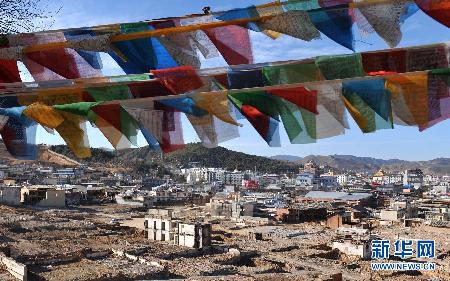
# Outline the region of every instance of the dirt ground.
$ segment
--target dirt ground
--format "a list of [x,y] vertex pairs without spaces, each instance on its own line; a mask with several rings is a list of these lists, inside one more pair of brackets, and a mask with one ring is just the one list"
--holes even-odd
[[[7,252],[16,260],[27,265],[29,269],[31,280],[79,281],[90,280],[168,280],[172,279],[205,280],[329,280],[333,274],[342,273],[344,280],[450,280],[450,230],[425,226],[407,229],[401,227],[387,226],[376,228],[374,233],[386,239],[404,237],[436,240],[437,257],[434,261],[438,266],[438,270],[434,272],[375,273],[370,271],[370,262],[346,256],[330,247],[337,233],[316,223],[309,223],[263,227],[258,227],[258,230],[272,230],[273,235],[261,241],[251,240],[248,234],[257,227],[239,226],[230,221],[213,223],[213,247],[207,250],[200,251],[148,240],[144,238],[143,221],[146,211],[111,204],[102,206],[82,207],[75,209],[55,210],[0,207],[0,249]],[[0,266],[0,281],[16,280]],[[200,216],[203,210],[197,208],[185,211],[188,216]],[[112,218],[119,219],[120,224],[110,224]]]

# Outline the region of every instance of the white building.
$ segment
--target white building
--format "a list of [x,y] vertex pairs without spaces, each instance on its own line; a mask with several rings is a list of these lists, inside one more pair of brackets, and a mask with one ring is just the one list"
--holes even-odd
[[392,173],[394,174],[390,174],[386,175],[385,180],[385,184],[395,184],[402,183],[403,181],[403,174],[399,173]]
[[219,181],[220,176],[218,175],[224,170],[213,168],[192,168],[188,169],[182,169],[182,173],[186,178],[186,182],[191,184],[196,183],[211,183],[217,181]]
[[334,188],[338,186],[337,177],[333,175],[327,174],[323,174],[318,178],[318,182],[320,187],[329,189]]
[[449,194],[450,192],[450,183],[448,182],[440,182],[439,185],[436,185],[432,187],[431,192],[432,194],[437,195],[442,195]]
[[414,170],[407,170],[404,172],[403,179],[403,184],[406,186],[411,186],[416,189],[420,188],[422,186],[423,182],[423,173],[420,169],[416,169]]
[[296,179],[296,185],[299,186],[305,187],[308,186],[312,186],[314,182],[314,175],[310,173],[306,173],[306,172],[298,175]]
[[347,174],[338,174],[340,175],[336,175],[336,179],[338,184],[342,186],[347,184],[349,180],[350,176]]
[[242,172],[236,170],[232,172],[225,172],[224,177],[224,184],[228,184],[232,185],[241,186],[244,179],[245,178],[245,174]]
[[436,175],[432,175],[428,174],[426,176],[425,174],[423,181],[424,179],[424,183],[431,185],[436,184],[440,182],[440,177]]
[[195,222],[190,223],[172,219],[172,213],[170,210],[158,209],[149,210],[149,212],[152,217],[145,218],[144,225],[147,239],[154,241],[163,241],[171,244],[193,248],[200,249],[211,245],[211,224]]

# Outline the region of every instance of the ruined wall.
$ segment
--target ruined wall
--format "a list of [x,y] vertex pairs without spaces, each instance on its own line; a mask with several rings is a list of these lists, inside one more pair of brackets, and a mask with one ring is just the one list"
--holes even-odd
[[63,190],[47,190],[46,195],[46,199],[42,200],[37,203],[37,206],[44,207],[53,207],[62,208],[66,206],[65,191]]
[[4,187],[0,188],[0,204],[15,206],[20,205],[21,196],[20,189],[19,187]]

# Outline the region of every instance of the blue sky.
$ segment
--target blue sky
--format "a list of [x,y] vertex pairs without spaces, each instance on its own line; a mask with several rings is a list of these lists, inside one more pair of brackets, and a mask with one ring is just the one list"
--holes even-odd
[[[417,128],[396,126],[395,130],[384,130],[371,134],[362,134],[358,127],[351,121],[351,128],[345,135],[318,141],[318,143],[305,145],[291,145],[285,133],[281,130],[282,148],[269,148],[249,124],[244,122],[244,128],[240,129],[241,137],[235,140],[229,141],[221,145],[230,149],[247,153],[268,156],[283,154],[302,156],[313,154],[321,155],[338,154],[349,154],[359,156],[367,156],[387,159],[396,158],[408,160],[426,160],[441,157],[450,157],[450,119],[420,133]],[[202,0],[189,1],[183,0],[126,0],[79,0],[75,1],[63,0],[50,1],[51,7],[63,6],[61,10],[55,17],[52,29],[87,26],[123,22],[131,22],[149,19],[183,15],[201,12],[202,7],[209,6],[214,11],[267,3],[269,1],[245,0],[236,1]],[[306,58],[321,55],[349,53],[350,51],[328,39],[323,35],[321,40],[306,42],[286,36],[273,40],[268,38],[261,34],[252,32],[254,55],[257,62],[263,62]],[[402,25],[403,37],[399,47],[418,45],[450,41],[450,30],[419,11]],[[362,36],[357,32],[356,52],[383,49],[389,48],[377,35]],[[107,141],[96,129],[90,128],[89,132],[91,145],[97,147],[109,147]],[[60,137],[50,135],[43,130],[39,130],[38,143],[62,143]],[[104,60],[105,67],[104,72],[108,75],[114,75],[122,73],[115,63],[105,55]],[[186,126],[185,131],[186,142],[199,141],[190,125]],[[202,67],[212,67],[226,64],[221,58],[203,62]]]

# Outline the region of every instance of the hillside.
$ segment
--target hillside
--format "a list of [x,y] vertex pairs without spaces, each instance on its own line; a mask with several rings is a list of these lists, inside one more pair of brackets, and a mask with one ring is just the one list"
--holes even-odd
[[[170,170],[188,166],[192,162],[198,162],[199,166],[222,168],[229,170],[257,170],[261,172],[274,173],[297,173],[299,164],[276,160],[229,150],[221,147],[210,149],[205,148],[199,144],[187,144],[185,149],[166,154],[162,154],[156,151],[150,150],[147,147],[117,151],[110,151],[99,149],[92,149],[93,157],[78,161],[91,165],[99,164],[107,166],[123,166],[138,169],[155,168],[158,166],[163,166]],[[66,146],[52,146],[51,150],[63,155],[73,158],[74,157]]]

